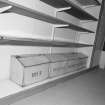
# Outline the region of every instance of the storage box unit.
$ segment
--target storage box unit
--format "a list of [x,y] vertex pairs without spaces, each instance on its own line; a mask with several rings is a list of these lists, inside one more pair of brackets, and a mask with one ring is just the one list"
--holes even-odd
[[68,70],[67,68],[68,72],[69,72],[77,70],[79,70],[77,69],[82,67],[86,68],[87,60],[88,57],[85,55],[81,53],[71,53],[63,55],[68,59],[67,62],[67,66]]
[[83,58],[81,59],[77,59],[69,60],[68,59],[67,66],[71,65],[82,64],[86,64],[87,62],[87,58]]
[[50,66],[49,73],[49,77],[53,77],[61,75],[67,72],[67,68],[66,70],[67,66],[67,58],[65,58],[63,54],[50,54],[52,55],[47,55],[47,56],[50,61]]
[[68,72],[78,71],[84,69],[86,69],[86,62],[79,62],[76,64],[66,66],[68,67]]
[[88,58],[88,56],[84,54],[80,53],[72,52],[73,53],[68,53],[63,55],[69,60],[73,60],[76,59],[74,60],[79,59]]
[[10,79],[16,83],[22,86],[24,86],[37,82],[41,81],[47,78],[48,78],[48,77],[49,61],[45,55],[26,55],[22,56],[12,56],[11,59],[11,68]]

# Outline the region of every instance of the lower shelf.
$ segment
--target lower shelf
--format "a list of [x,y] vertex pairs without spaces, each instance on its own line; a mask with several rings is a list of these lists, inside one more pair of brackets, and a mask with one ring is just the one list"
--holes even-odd
[[92,47],[95,45],[92,45],[80,43],[67,42],[56,40],[46,40],[38,39],[24,38],[13,37],[1,36],[0,43],[0,45],[11,45],[26,46],[38,46],[53,47]]
[[62,76],[57,77],[49,79],[46,80],[39,83],[36,83],[27,87],[25,87],[23,88],[14,83],[9,80],[7,80],[1,81],[0,86],[0,105],[7,105],[7,103],[10,104],[15,103],[15,102],[25,98],[33,95],[43,91],[47,89],[56,85],[57,84],[65,81],[78,76],[89,71],[93,70],[93,68],[91,69],[81,70],[77,71],[62,75]]

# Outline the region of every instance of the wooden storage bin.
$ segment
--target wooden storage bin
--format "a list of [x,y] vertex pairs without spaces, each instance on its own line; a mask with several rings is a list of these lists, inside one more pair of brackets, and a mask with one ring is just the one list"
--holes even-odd
[[11,68],[10,79],[16,83],[22,86],[24,86],[37,82],[41,81],[47,78],[48,78],[48,77],[49,61],[45,55],[26,55],[22,56],[12,56],[11,59]]
[[68,68],[68,72],[77,71],[84,69],[86,69],[86,62],[78,62],[78,63],[73,65],[69,65],[67,66]]
[[70,66],[80,64],[86,64],[87,62],[87,58],[82,58],[84,59],[80,59],[68,60],[67,65],[68,66]]
[[68,61],[71,60],[75,60],[79,59],[88,58],[88,56],[81,53],[71,52],[73,53],[69,53],[63,54],[67,59]]
[[47,56],[49,58],[50,62],[49,76],[49,77],[53,77],[61,75],[67,72],[67,68],[66,70],[67,66],[66,63],[67,65],[67,58],[64,57],[63,54],[52,54]]
[[79,69],[77,68],[85,67],[86,69],[87,59],[88,57],[85,55],[81,53],[71,53],[63,55],[68,59],[67,62],[67,69],[68,67],[67,71],[69,72],[74,71]]
[[71,72],[79,71],[84,70],[86,69],[86,65],[84,64],[80,64],[76,65],[73,65],[68,67],[68,71]]

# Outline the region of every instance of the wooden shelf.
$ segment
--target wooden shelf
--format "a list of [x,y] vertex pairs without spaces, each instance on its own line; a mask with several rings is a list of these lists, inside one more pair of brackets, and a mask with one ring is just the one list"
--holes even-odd
[[59,41],[46,40],[32,39],[26,38],[22,38],[8,37],[1,37],[0,41],[0,45],[13,45],[28,46],[39,46],[46,47],[44,46],[49,47],[92,47],[93,45],[84,44],[78,43],[69,42]]
[[[61,1],[61,0],[40,0],[56,8],[64,8],[64,6],[66,7],[66,5],[67,5],[67,7],[71,7],[71,9],[68,10],[68,9],[67,10],[64,10],[65,12],[74,16],[80,19],[83,19],[83,20],[94,20],[95,21],[99,20],[93,16],[80,7],[81,7],[68,0],[63,0]],[[64,4],[64,6],[62,6]],[[65,5],[65,4],[67,4]],[[67,5],[68,4],[68,5]]]
[[56,18],[43,13],[37,11],[23,6],[9,1],[5,0],[0,0],[0,8],[4,3],[4,6],[13,6],[6,11],[2,13],[4,13],[7,12],[5,13],[10,12],[14,12],[14,13],[29,17],[43,21],[53,24],[65,24],[63,25],[67,24],[67,23],[61,20]]
[[59,83],[61,83],[65,81],[76,77],[80,75],[88,72],[93,70],[95,69],[83,69],[81,70],[80,70],[69,73],[63,75],[58,77],[48,79],[38,83],[33,84],[29,86],[23,88],[14,83],[9,80],[7,80],[1,81],[0,86],[0,94],[1,92],[0,97],[0,105],[7,105],[8,102],[8,105],[12,104],[20,100],[30,96],[34,95],[43,91],[54,86]]
[[97,0],[77,0],[79,3],[85,6],[88,5],[97,5],[97,6],[102,4]]
[[95,33],[93,31],[83,28],[79,26],[76,26],[72,24],[68,25],[70,26],[63,26],[65,27],[61,26],[63,27],[57,27],[59,28],[63,28],[74,29],[72,30],[76,29],[75,30],[80,32],[84,32]]
[[[98,19],[88,13],[82,9],[78,7],[77,8],[73,8],[66,10],[63,11],[65,12],[80,19],[81,20],[92,20],[97,21]],[[61,11],[60,10],[60,12],[61,12]]]
[[0,0],[0,5],[4,5],[3,4],[8,7],[8,6],[12,6],[7,9],[9,10],[6,10],[2,13],[8,12],[12,12],[26,16],[36,19],[44,21],[52,24],[59,25],[59,24],[62,25],[70,25],[70,27],[68,28],[75,30],[81,31],[85,32],[83,31],[88,32],[92,32],[88,30],[78,26],[71,24],[73,23],[68,23],[64,21],[59,19],[45,14],[34,10],[23,6],[17,4],[6,0]]

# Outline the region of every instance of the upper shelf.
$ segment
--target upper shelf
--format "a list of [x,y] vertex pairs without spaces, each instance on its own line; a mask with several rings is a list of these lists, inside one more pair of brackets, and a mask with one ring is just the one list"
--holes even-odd
[[79,26],[75,26],[74,24],[70,24],[67,26],[58,27],[58,28],[62,28],[75,29],[75,30],[80,32],[84,32],[95,33],[93,31],[83,28]]
[[36,19],[40,20],[53,24],[68,24],[63,21],[54,17],[48,15],[34,10],[23,6],[12,2],[10,1],[4,0],[0,0],[0,7],[1,7],[5,6],[3,7],[8,6],[6,7],[10,6],[12,7],[7,10],[1,13],[10,12],[14,12],[14,13],[26,16]]
[[65,12],[74,16],[80,19],[87,20],[92,20],[97,21],[98,19],[87,12],[79,6],[71,1],[67,0],[40,0],[56,8],[61,8],[68,7],[72,7],[70,9],[64,10]]
[[83,31],[88,32],[93,32],[91,31],[86,29],[79,26],[73,25],[75,24],[68,23],[62,20],[55,17],[53,17],[43,13],[37,11],[23,6],[6,0],[0,0],[0,7],[3,7],[2,13],[8,12],[12,12],[22,15],[30,17],[36,19],[47,22],[52,24],[59,25],[69,25],[70,27],[68,28],[75,30],[82,31],[85,32]]
[[43,40],[39,39],[41,40],[37,39],[23,38],[8,37],[2,36],[4,37],[1,37],[0,41],[0,45],[15,45],[30,46],[40,46],[45,47],[43,46],[48,47],[89,47],[90,45],[90,47],[94,45],[83,44],[79,43],[67,42],[59,41],[47,40]]
[[100,0],[76,0],[82,5],[86,5],[84,6],[89,5],[100,5],[102,4],[98,1]]

